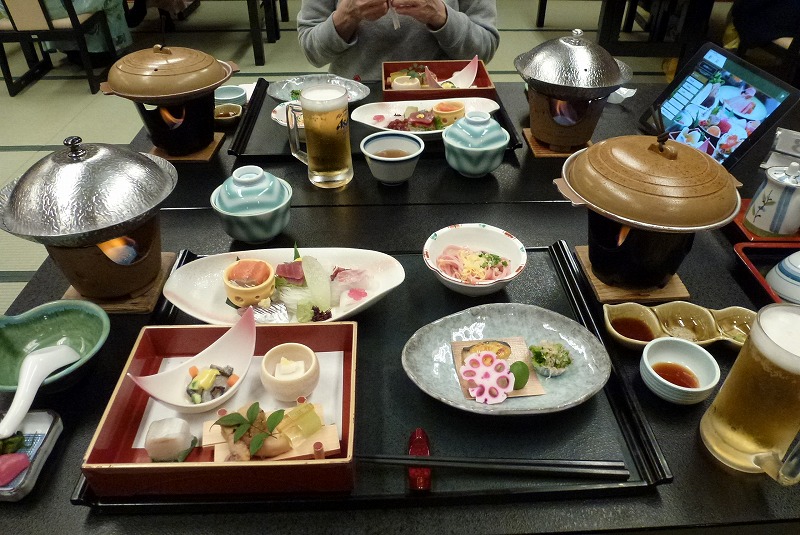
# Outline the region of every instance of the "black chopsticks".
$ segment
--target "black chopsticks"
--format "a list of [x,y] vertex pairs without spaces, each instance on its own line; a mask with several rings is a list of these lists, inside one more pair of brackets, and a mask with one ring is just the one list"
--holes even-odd
[[479,458],[399,455],[375,454],[377,455],[356,455],[356,460],[363,463],[421,467],[481,470],[501,472],[511,472],[529,475],[537,475],[553,477],[626,480],[630,478],[630,473],[623,461],[585,460],[547,460],[539,459]]

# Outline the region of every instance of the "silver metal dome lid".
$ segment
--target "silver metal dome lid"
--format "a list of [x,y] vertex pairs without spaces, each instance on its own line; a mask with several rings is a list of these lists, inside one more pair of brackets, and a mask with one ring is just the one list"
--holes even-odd
[[581,30],[575,29],[570,36],[550,40],[516,57],[514,64],[516,69],[529,86],[546,95],[568,99],[593,99],[607,96],[631,78],[631,70],[626,64],[615,59],[603,48],[595,43],[584,38]]
[[149,218],[172,191],[177,183],[177,172],[172,164],[162,158],[106,144],[82,144],[81,137],[68,137],[64,142],[69,148],[56,151],[37,162],[25,174],[0,189],[0,229],[23,238],[46,245],[73,247],[95,244],[123,235]]

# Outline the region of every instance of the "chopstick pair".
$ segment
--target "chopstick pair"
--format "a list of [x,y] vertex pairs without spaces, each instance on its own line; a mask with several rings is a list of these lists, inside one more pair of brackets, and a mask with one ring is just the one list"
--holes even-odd
[[377,455],[357,455],[355,460],[366,463],[390,465],[466,469],[521,473],[528,475],[538,475],[554,477],[626,480],[630,478],[630,474],[623,461],[514,459],[504,458],[493,459],[483,458],[451,457],[399,455],[375,454]]

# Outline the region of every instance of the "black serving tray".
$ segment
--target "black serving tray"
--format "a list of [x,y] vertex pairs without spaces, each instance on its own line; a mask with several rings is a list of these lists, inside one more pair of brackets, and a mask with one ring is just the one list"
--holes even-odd
[[[418,328],[441,317],[487,302],[516,302],[533,304],[573,318],[601,339],[599,327],[585,296],[583,277],[577,260],[563,240],[548,247],[528,248],[528,264],[524,272],[501,292],[478,298],[464,297],[445,288],[425,266],[420,254],[395,255],[406,271],[406,281],[369,309],[353,318],[359,325],[355,434],[356,476],[354,489],[349,495],[255,496],[135,496],[111,499],[96,496],[81,475],[71,501],[107,513],[200,512],[223,503],[227,509],[251,510],[402,506],[435,503],[457,504],[507,502],[514,499],[588,497],[638,493],[672,480],[672,474],[631,389],[614,366],[605,389],[581,405],[558,413],[529,416],[485,416],[457,410],[424,394],[406,377],[399,358],[404,344]],[[406,453],[409,434],[417,427],[423,427],[430,436],[432,455],[444,457],[554,459],[570,462],[595,461],[623,462],[630,474],[628,479],[515,474],[434,467],[432,492],[420,496],[407,490],[407,468],[358,462],[360,456],[399,455]],[[153,323],[198,323],[194,319],[168,304],[151,317]],[[189,251],[180,252],[176,268],[198,257]]]
[[[260,77],[257,83],[233,140],[228,149],[228,153],[237,157],[244,161],[249,158],[263,161],[264,157],[291,158],[287,129],[271,119],[271,110],[280,103],[267,94],[269,82]],[[522,141],[499,96],[494,97],[500,107],[493,115],[500,125],[508,131],[510,135],[508,150],[512,150],[522,147]],[[361,156],[360,144],[364,137],[377,131],[376,129],[355,121],[350,121],[351,149],[354,155]],[[365,99],[351,104],[351,108],[381,100],[381,82],[367,82],[371,92]],[[444,154],[444,147],[441,139],[425,139],[427,155]]]

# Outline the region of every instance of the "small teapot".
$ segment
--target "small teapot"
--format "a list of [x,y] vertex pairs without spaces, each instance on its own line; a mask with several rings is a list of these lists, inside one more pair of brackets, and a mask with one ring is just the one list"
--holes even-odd
[[788,167],[772,167],[767,170],[767,177],[755,193],[744,219],[744,226],[753,233],[761,236],[772,237],[789,236],[797,233],[800,228],[800,163],[792,162]]

